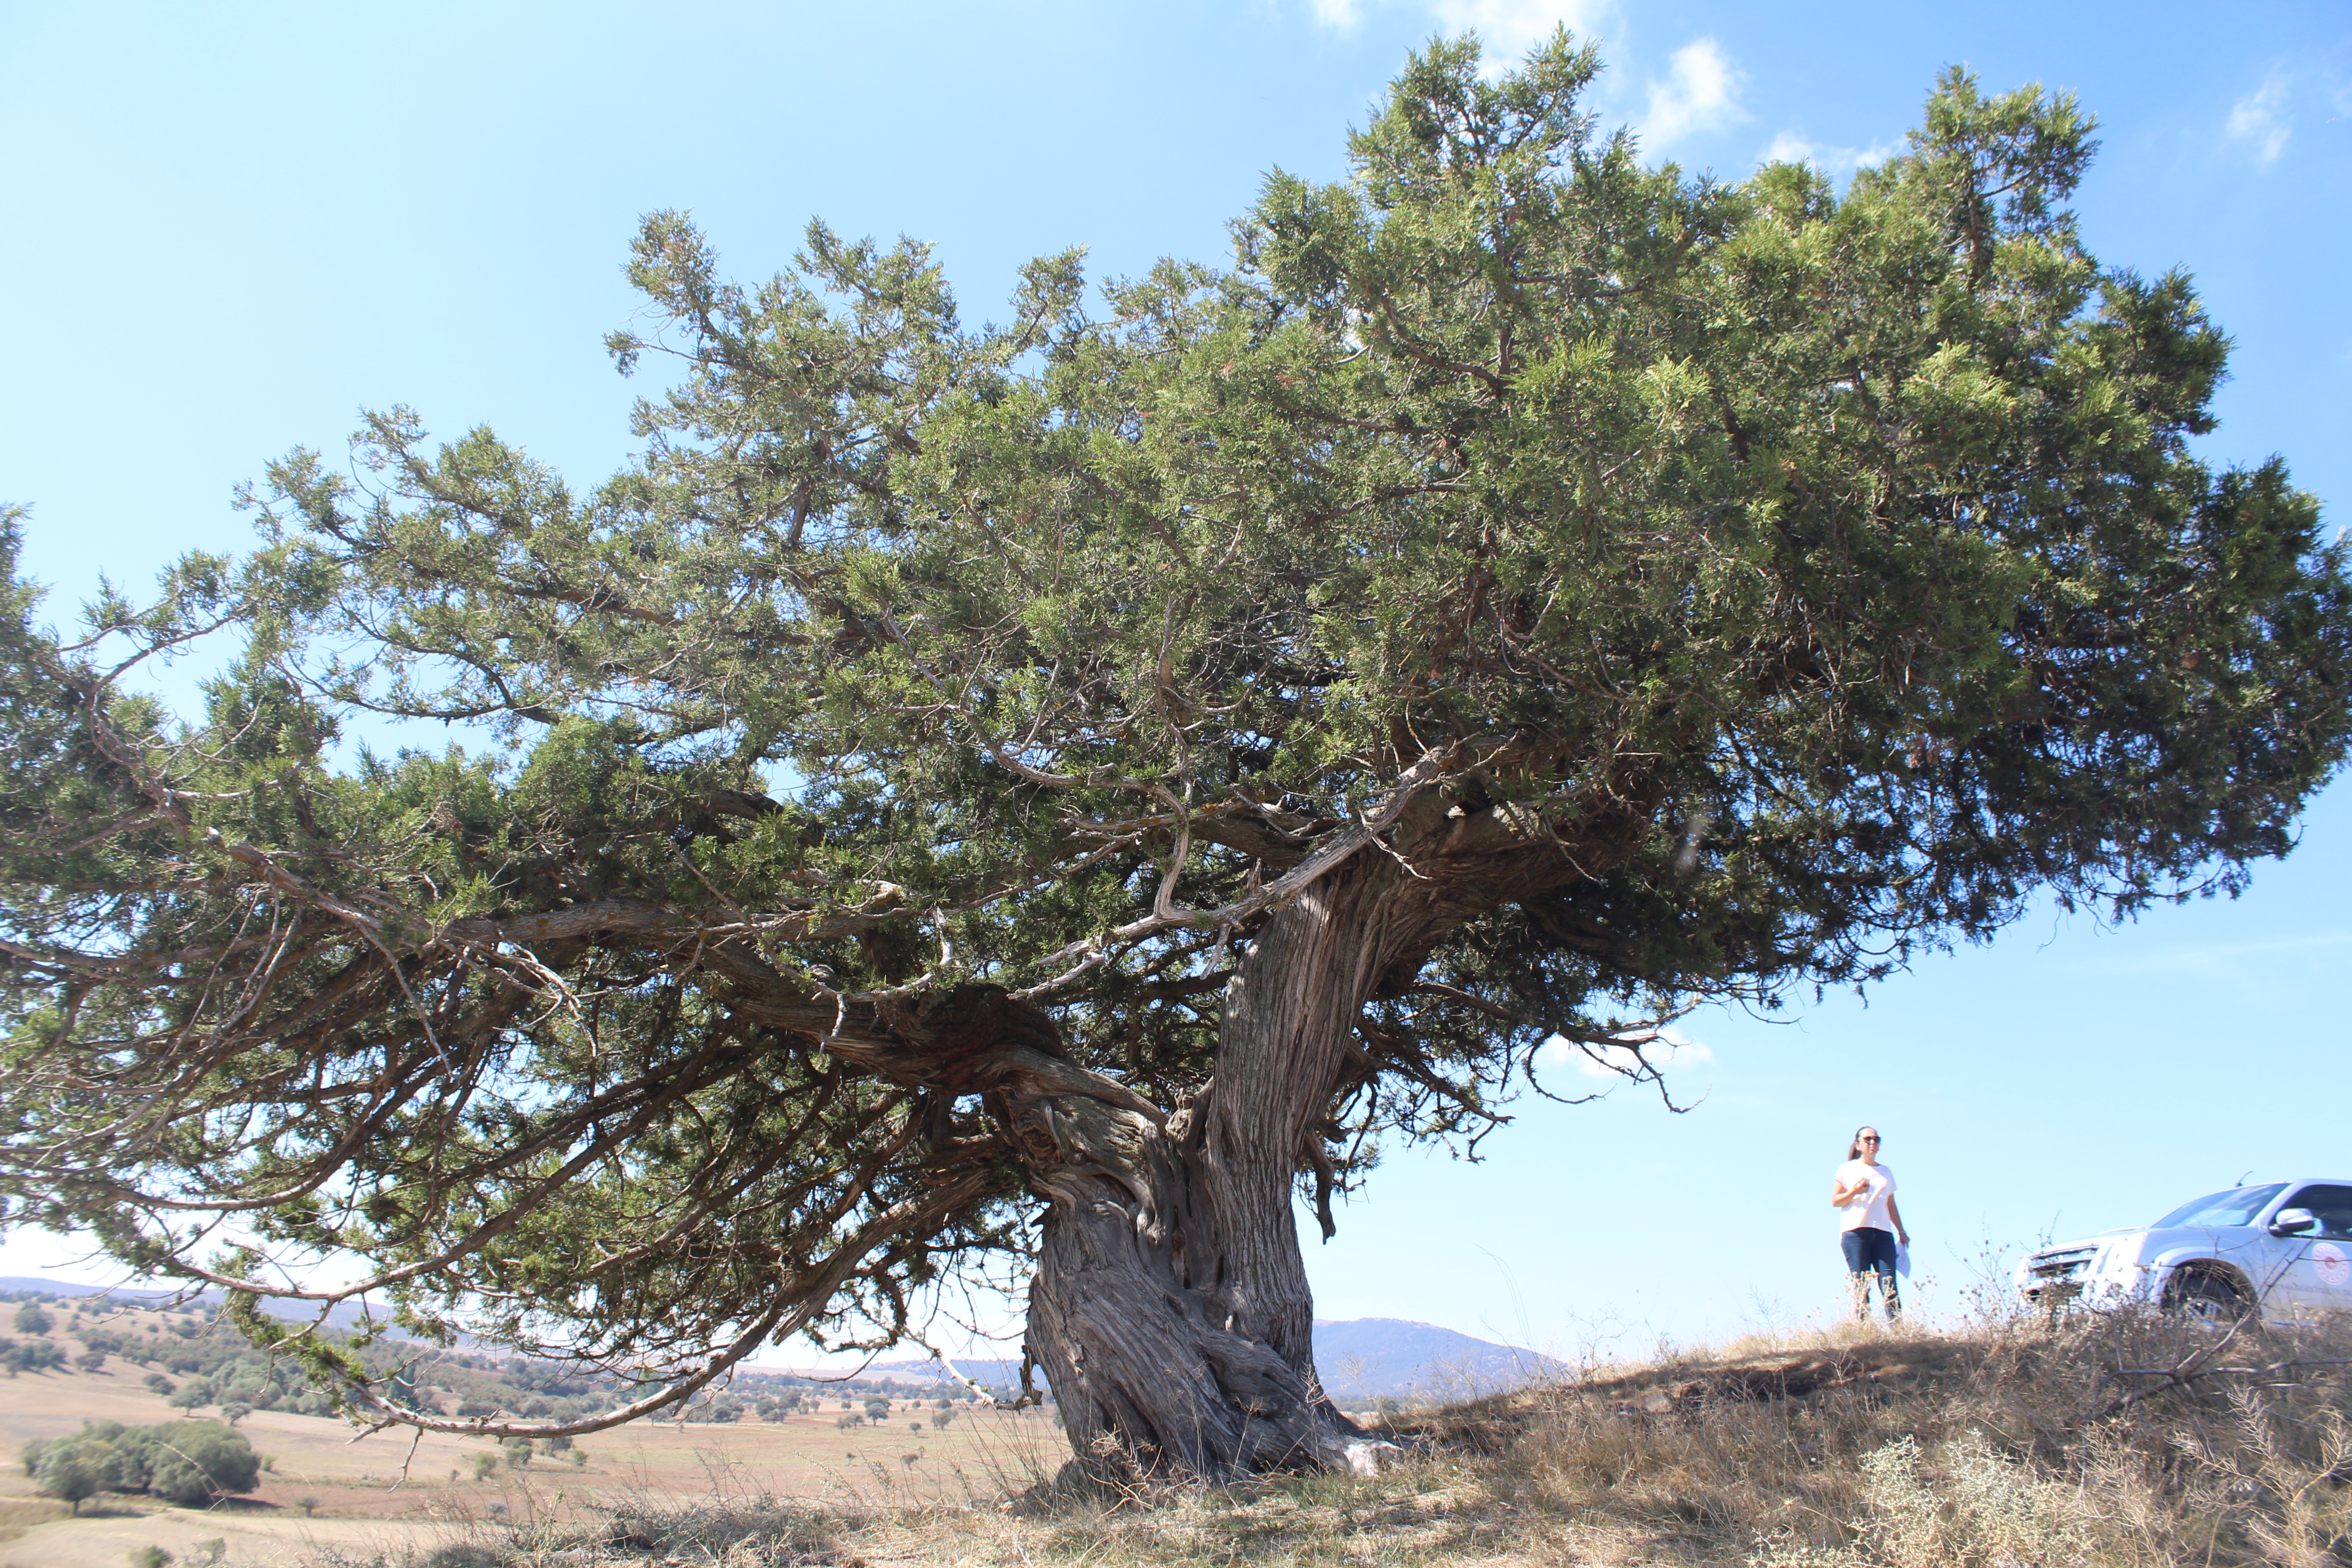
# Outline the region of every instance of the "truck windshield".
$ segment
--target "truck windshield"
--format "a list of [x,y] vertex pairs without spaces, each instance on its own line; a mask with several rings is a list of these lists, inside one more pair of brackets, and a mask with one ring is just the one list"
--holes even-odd
[[2284,1190],[2284,1183],[2260,1186],[2234,1188],[2200,1197],[2157,1220],[2151,1228],[2222,1226],[2237,1226],[2251,1224],[2255,1215]]

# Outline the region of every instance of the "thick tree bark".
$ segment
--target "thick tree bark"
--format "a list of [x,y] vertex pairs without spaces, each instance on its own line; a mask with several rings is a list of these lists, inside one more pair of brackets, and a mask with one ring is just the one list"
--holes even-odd
[[1181,1110],[1167,1124],[1078,1096],[1002,1100],[1031,1158],[1033,1180],[1052,1200],[1031,1299],[1027,1349],[1045,1373],[1079,1465],[1095,1476],[1217,1479],[1276,1468],[1330,1468],[1360,1460],[1363,1436],[1325,1398],[1313,1368],[1312,1301],[1297,1239],[1293,1194],[1299,1159],[1338,1079],[1355,1022],[1382,968],[1385,868],[1365,861],[1345,868],[1304,892],[1267,925],[1241,962],[1224,999],[1216,1078],[1202,1104]]

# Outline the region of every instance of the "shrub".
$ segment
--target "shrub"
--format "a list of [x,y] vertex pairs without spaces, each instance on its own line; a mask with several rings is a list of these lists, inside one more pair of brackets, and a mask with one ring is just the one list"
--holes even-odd
[[31,1334],[47,1334],[53,1326],[52,1317],[37,1302],[28,1300],[19,1307],[14,1317],[14,1326],[21,1332]]
[[24,1372],[39,1372],[51,1367],[61,1368],[66,1365],[66,1356],[62,1348],[45,1339],[33,1339],[21,1342],[0,1340],[0,1368],[12,1376]]
[[168,1568],[173,1560],[173,1554],[160,1546],[151,1544],[131,1551],[127,1554],[131,1568]]
[[215,1422],[191,1422],[142,1429],[152,1440],[149,1490],[183,1505],[211,1501],[219,1496],[247,1492],[257,1485],[259,1475],[258,1458],[244,1436]]

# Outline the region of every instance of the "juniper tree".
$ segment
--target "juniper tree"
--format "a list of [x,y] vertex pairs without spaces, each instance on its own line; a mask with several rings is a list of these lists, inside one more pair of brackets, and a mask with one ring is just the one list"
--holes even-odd
[[[1091,289],[1075,252],[1025,268],[1005,325],[966,326],[928,250],[810,234],[793,269],[739,286],[683,216],[647,218],[628,263],[656,325],[611,340],[623,372],[655,370],[629,466],[583,492],[484,429],[438,447],[404,409],[368,416],[348,470],[298,450],[249,494],[264,539],[250,558],[184,561],[150,610],[108,595],[76,642],[39,628],[26,585],[5,606],[8,1218],[86,1230],[140,1268],[226,1288],[246,1331],[306,1357],[367,1418],[509,1435],[580,1432],[679,1403],[772,1340],[885,1342],[945,1283],[1001,1264],[1030,1273],[1027,1344],[1089,1467],[1211,1476],[1336,1462],[1351,1429],[1318,1389],[1294,1203],[1329,1212],[1386,1139],[1475,1138],[1503,1118],[1555,1037],[1630,1066],[1677,1009],[1879,981],[1924,949],[1988,938],[2042,895],[2127,917],[2157,900],[2237,890],[2343,755],[2351,616],[2342,555],[2280,463],[2217,471],[2194,454],[2227,353],[2185,276],[2145,279],[2089,256],[2066,205],[2094,146],[2069,99],[1946,76],[1905,151],[1845,190],[1791,163],[1731,184],[1651,166],[1579,107],[1596,64],[1563,35],[1497,81],[1460,42],[1413,59],[1333,185],[1273,174],[1223,270],[1176,262]],[[257,1313],[268,1295],[328,1305],[372,1289],[415,1323],[617,1367],[643,1387],[603,1418],[554,1424],[438,1415],[344,1350]],[[246,650],[184,722],[123,688],[125,669],[220,627]],[[474,749],[335,760],[341,728],[369,713],[465,725]],[[272,1257],[364,1259],[348,1286],[308,1290]]]

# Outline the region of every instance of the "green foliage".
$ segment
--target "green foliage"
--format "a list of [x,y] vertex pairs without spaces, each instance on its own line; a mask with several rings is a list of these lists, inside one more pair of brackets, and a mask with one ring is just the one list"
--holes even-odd
[[[1373,1163],[1382,1137],[1475,1137],[1501,1117],[1547,1037],[1607,1047],[1680,1007],[1879,980],[1924,949],[1988,937],[2044,893],[2126,918],[2154,901],[2237,890],[2344,756],[2352,585],[2282,462],[2217,472],[2195,455],[2228,348],[2183,275],[2147,280],[2090,256],[2067,205],[2095,147],[2071,100],[1946,75],[1904,153],[1838,190],[1794,163],[1731,184],[1649,166],[1580,106],[1596,62],[1562,36],[1498,80],[1459,42],[1415,58],[1331,185],[1272,174],[1224,271],[1174,262],[1090,289],[1074,251],[1024,268],[1005,325],[967,326],[924,247],[848,242],[816,224],[791,270],[737,285],[682,216],[646,218],[629,263],[655,325],[610,341],[623,372],[668,371],[636,408],[637,459],[581,491],[485,428],[436,447],[412,410],[370,414],[345,468],[297,450],[251,491],[260,550],[177,564],[143,611],[109,590],[82,638],[42,627],[0,525],[0,877],[9,954],[0,1218],[89,1230],[121,1260],[227,1287],[241,1331],[377,1414],[426,1415],[367,1345],[291,1332],[257,1310],[272,1252],[357,1254],[411,1328],[546,1351],[661,1384],[783,1333],[879,1344],[948,1273],[1021,1267],[1041,1160],[1002,1114],[1005,1063],[1040,1063],[1100,1102],[1186,1110],[1217,1076],[1221,996],[1275,911],[1336,867],[1382,890],[1386,947],[1335,1028],[1351,1053],[1307,1148],[1269,1152],[1330,1194]],[[121,671],[233,626],[246,650],[184,720],[121,689]],[[338,728],[355,711],[467,723],[489,747],[337,760]],[[158,1200],[235,1209],[255,1248],[214,1260],[153,1223]]]
[[41,1491],[76,1502],[103,1491],[146,1492],[183,1505],[208,1503],[220,1497],[252,1491],[259,1478],[261,1462],[243,1436],[216,1422],[181,1422],[149,1427],[127,1427],[113,1422],[87,1423],[79,1436],[26,1445],[21,1455],[26,1470]]
[[165,1398],[166,1405],[192,1411],[215,1403],[217,1393],[209,1380],[198,1377],[190,1379]]
[[42,1456],[33,1479],[39,1492],[69,1502],[71,1512],[78,1516],[79,1502],[98,1494],[103,1488],[106,1477],[100,1462],[79,1445],[65,1443],[51,1446]]

